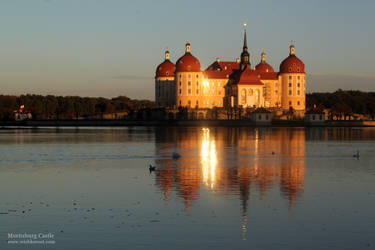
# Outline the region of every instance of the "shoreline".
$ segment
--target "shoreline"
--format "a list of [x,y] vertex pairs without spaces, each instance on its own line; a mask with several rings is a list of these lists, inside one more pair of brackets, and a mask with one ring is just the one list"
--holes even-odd
[[170,120],[172,121],[165,120],[161,121],[155,120],[152,121],[136,120],[131,121],[127,120],[29,120],[25,121],[0,121],[0,128],[13,127],[107,127],[105,126],[111,127],[122,126],[126,127],[137,126],[176,126],[199,127],[203,126],[214,127],[285,127],[375,127],[375,121],[328,121],[316,123],[306,123],[303,121],[295,121],[281,120],[273,121],[270,123],[262,123],[249,120]]

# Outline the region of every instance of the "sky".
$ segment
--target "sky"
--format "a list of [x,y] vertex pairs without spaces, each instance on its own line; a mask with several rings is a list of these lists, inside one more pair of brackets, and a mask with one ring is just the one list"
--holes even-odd
[[154,99],[154,78],[157,65],[164,60],[164,52],[168,47],[173,63],[184,54],[186,40],[191,43],[192,54],[200,60],[203,70],[218,57],[222,60],[235,60],[241,53],[243,41],[243,22],[247,23],[248,46],[253,67],[260,61],[260,54],[263,47],[267,55],[268,62],[277,70],[281,61],[288,56],[290,41],[295,40],[296,54],[306,64],[307,80],[307,91],[317,92],[334,91],[340,88],[368,91],[375,91],[375,0],[332,0],[328,1],[318,0],[264,0],[260,1],[198,0],[183,1],[177,0],[133,0],[1,0],[0,5],[0,94],[42,94],[114,97],[122,95],[140,99]]

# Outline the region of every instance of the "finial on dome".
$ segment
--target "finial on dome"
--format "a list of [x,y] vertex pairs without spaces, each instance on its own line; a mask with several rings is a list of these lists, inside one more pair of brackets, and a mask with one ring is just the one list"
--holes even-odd
[[165,52],[165,60],[170,60],[170,53],[167,49]]
[[291,40],[290,51],[290,55],[295,55],[295,44],[294,46],[295,41]]
[[268,55],[264,52],[264,48],[262,48],[261,59],[261,63],[266,63],[266,55]]
[[190,51],[190,46],[191,46],[189,42],[187,42],[185,46],[185,51],[186,53],[190,53],[191,49]]

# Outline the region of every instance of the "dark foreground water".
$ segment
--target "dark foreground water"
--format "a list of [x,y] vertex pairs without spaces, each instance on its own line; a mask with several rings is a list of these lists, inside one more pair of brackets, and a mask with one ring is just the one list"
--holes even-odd
[[[375,129],[321,128],[146,128],[137,128],[68,128],[18,129],[0,130],[0,249],[201,249],[375,249]],[[148,164],[156,165],[157,171],[149,173]],[[174,151],[182,156],[177,160],[171,159]],[[360,154],[359,159],[353,157],[358,149]]]

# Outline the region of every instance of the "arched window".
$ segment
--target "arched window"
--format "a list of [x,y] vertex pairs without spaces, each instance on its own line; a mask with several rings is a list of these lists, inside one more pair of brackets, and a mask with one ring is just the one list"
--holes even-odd
[[261,92],[257,89],[255,92],[255,100],[258,104],[259,103],[260,93]]
[[246,91],[247,90],[243,89],[241,91],[241,102],[242,104],[246,104]]

